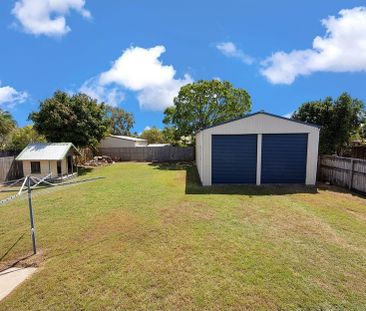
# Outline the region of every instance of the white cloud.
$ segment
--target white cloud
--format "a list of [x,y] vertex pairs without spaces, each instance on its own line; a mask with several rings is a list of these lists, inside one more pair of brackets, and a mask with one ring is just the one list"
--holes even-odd
[[162,65],[162,63],[158,58],[166,51],[164,46],[158,46],[148,49],[137,47],[132,47],[124,51],[120,57],[115,61],[111,69],[101,74],[100,80],[102,84],[105,84],[113,82],[124,86],[132,90],[140,90],[146,87],[150,87],[163,85],[170,81],[176,73],[173,66]]
[[83,83],[83,85],[79,88],[79,92],[84,93],[95,99],[99,102],[103,102],[112,106],[118,106],[125,98],[125,94],[120,88],[116,87],[107,87],[99,84],[98,79],[92,78]]
[[116,60],[108,71],[101,73],[98,79],[98,86],[103,87],[113,85],[117,85],[125,89],[137,92],[137,97],[140,107],[147,110],[161,111],[167,107],[173,105],[173,100],[183,85],[193,82],[193,80],[187,73],[183,78],[179,79],[175,78],[176,71],[172,65],[164,65],[159,58],[166,50],[164,46],[156,46],[148,49],[137,47],[131,47],[125,50],[120,57]]
[[192,78],[188,75],[185,75],[183,79],[175,79],[173,78],[162,85],[156,87],[152,86],[145,87],[139,92],[138,97],[139,103],[141,108],[148,110],[152,110],[159,111],[163,110],[168,107],[173,105],[173,99],[177,96],[179,91],[181,87],[189,83],[193,82]]
[[340,11],[338,17],[332,16],[322,20],[322,24],[326,29],[326,34],[322,37],[317,36],[313,41],[312,49],[302,50],[294,50],[288,53],[281,51],[277,52],[262,62],[262,68],[261,73],[273,84],[292,84],[298,75],[309,75],[315,72],[355,72],[366,71],[366,7],[357,7],[352,9],[345,9]]
[[21,25],[25,32],[36,35],[59,36],[67,34],[72,29],[66,24],[66,20],[65,16],[72,10],[74,10],[86,18],[90,18],[91,16],[90,12],[84,8],[85,4],[85,0],[20,0],[16,2],[12,12]]
[[18,91],[12,87],[8,86],[1,86],[1,81],[0,83],[0,106],[11,108],[15,105],[19,103],[22,103],[27,99],[28,95],[26,92]]
[[228,57],[236,58],[239,59],[246,64],[250,65],[254,62],[254,58],[253,58],[245,53],[241,50],[237,48],[235,44],[233,42],[227,41],[229,42],[222,42],[217,44],[216,47],[222,54]]

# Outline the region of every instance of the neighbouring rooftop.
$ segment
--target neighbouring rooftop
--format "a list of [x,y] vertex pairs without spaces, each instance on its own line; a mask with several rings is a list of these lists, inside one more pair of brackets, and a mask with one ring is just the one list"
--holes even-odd
[[145,139],[133,137],[120,135],[109,135],[109,137],[111,137],[119,139],[132,141],[141,142],[147,142],[147,140]]

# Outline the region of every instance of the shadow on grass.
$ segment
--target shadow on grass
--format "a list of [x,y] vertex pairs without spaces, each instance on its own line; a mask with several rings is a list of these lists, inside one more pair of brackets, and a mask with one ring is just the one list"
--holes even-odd
[[92,172],[93,170],[93,168],[85,167],[78,167],[78,176],[85,176]]
[[[37,255],[31,254],[30,254],[18,259],[10,263],[7,263],[2,266],[0,261],[0,273],[10,268],[15,267],[16,267],[21,263]],[[27,267],[26,265],[25,267]]]
[[0,258],[0,263],[10,252],[20,241],[24,236],[25,234],[24,232],[23,234],[18,237],[18,238],[9,249],[5,251],[5,252]]
[[354,196],[364,199],[366,198],[366,193],[364,192],[358,191],[354,189],[351,190],[334,185],[323,182],[318,182],[317,185],[318,189],[324,191],[331,191],[340,193],[351,194]]
[[195,164],[191,162],[179,162],[175,163],[151,163],[150,165],[162,170],[186,170],[186,177],[185,194],[235,194],[250,195],[254,196],[259,195],[281,195],[299,193],[317,193],[317,188],[313,186],[297,185],[263,185],[259,186],[251,185],[240,185],[236,184],[228,185],[224,185],[202,186]]

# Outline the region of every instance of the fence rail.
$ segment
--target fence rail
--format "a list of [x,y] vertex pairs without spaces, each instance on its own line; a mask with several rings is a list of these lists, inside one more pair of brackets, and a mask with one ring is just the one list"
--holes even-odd
[[100,155],[105,155],[109,156],[116,161],[130,161],[153,162],[163,162],[186,161],[194,161],[194,147],[184,147],[166,146],[161,147],[131,147],[109,148],[99,148],[98,153]]
[[365,193],[366,193],[366,160],[359,159],[355,158],[349,158],[334,156],[323,156],[325,155],[319,157],[319,172],[318,179],[321,181],[328,182],[332,184],[344,187]]
[[14,156],[10,156],[12,157],[0,157],[0,181],[4,181],[17,179],[22,177],[23,175],[23,169],[22,162],[16,161]]

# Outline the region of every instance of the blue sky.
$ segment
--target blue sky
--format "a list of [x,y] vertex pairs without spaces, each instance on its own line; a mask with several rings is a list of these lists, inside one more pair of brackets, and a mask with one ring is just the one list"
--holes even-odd
[[57,89],[73,92],[82,91],[132,112],[136,118],[135,131],[140,132],[147,126],[162,126],[163,108],[170,104],[180,86],[192,81],[216,78],[232,82],[234,86],[246,89],[252,97],[253,111],[263,110],[280,115],[285,115],[295,110],[301,103],[330,96],[336,97],[344,90],[366,102],[366,10],[364,1],[289,1],[285,0],[271,1],[194,1],[90,0],[22,0],[18,1],[2,0],[0,4],[0,38],[2,43],[0,53],[0,107],[9,110],[15,117],[20,126],[27,124],[28,113],[37,109],[40,101],[51,95]]

